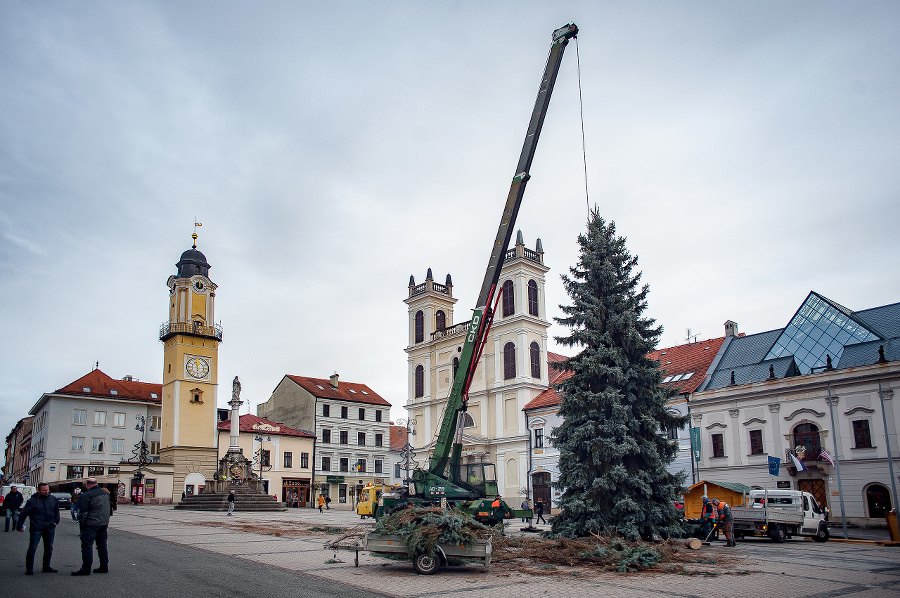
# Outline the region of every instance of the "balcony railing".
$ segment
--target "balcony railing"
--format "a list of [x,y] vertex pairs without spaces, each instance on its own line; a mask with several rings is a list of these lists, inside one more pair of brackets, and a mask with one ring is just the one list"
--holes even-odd
[[220,324],[213,327],[200,325],[195,322],[165,322],[160,326],[159,339],[163,341],[176,334],[186,334],[208,338],[222,341],[222,328]]
[[427,280],[426,282],[413,286],[409,287],[409,297],[413,297],[425,293],[430,290],[439,293],[447,295],[451,295],[451,288],[442,284],[436,283],[432,280]]
[[468,329],[469,322],[462,322],[455,325],[435,331],[431,334],[432,340],[443,338],[463,333]]

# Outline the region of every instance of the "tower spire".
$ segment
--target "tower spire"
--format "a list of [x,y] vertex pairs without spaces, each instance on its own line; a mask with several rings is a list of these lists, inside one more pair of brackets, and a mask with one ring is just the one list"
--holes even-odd
[[196,249],[196,241],[198,237],[197,230],[197,228],[202,226],[202,223],[199,223],[195,217],[194,228],[194,230],[191,236],[193,240],[193,244],[191,248]]

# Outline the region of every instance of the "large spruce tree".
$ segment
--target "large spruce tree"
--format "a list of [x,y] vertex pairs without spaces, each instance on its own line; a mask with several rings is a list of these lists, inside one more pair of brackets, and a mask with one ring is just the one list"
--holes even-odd
[[560,384],[562,424],[552,432],[553,445],[560,450],[560,474],[555,486],[563,492],[560,502],[561,513],[552,520],[553,532],[570,537],[586,536],[589,532],[617,534],[632,539],[671,534],[679,530],[674,502],[681,490],[685,476],[669,474],[665,468],[674,459],[678,448],[660,432],[684,425],[686,418],[668,412],[665,405],[672,393],[661,386],[663,375],[658,362],[646,357],[654,349],[663,329],[643,314],[647,306],[648,285],[640,286],[641,272],[634,272],[638,257],[629,255],[623,237],[617,237],[614,222],[606,223],[595,208],[589,217],[587,233],[579,236],[580,254],[578,265],[570,269],[571,276],[561,276],[572,303],[561,308],[565,316],[554,320],[570,328],[570,335],[555,339],[565,346],[580,348],[580,353],[561,363],[561,367],[572,374]]

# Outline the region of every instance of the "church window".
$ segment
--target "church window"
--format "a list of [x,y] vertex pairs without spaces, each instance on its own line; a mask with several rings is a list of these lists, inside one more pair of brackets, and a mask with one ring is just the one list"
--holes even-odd
[[534,378],[541,378],[541,369],[540,364],[541,352],[540,347],[537,342],[532,342],[530,346],[530,356],[531,376]]
[[422,311],[418,311],[415,315],[415,343],[420,343],[424,341],[424,315]]
[[513,281],[507,279],[502,286],[502,307],[503,317],[508,317],[514,315],[515,311],[515,302]]
[[514,342],[508,342],[504,347],[503,356],[504,354],[504,379],[508,380],[516,377],[516,348]]
[[528,281],[528,310],[530,315],[535,316],[539,316],[538,307],[538,288],[537,283],[533,280]]
[[435,317],[436,323],[436,330],[443,330],[446,326],[446,317],[444,311],[438,310]]
[[415,367],[415,397],[419,398],[424,396],[424,368],[421,364]]

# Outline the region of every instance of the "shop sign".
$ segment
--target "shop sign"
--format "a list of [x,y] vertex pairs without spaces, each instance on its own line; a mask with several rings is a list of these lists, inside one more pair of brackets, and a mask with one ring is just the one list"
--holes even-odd
[[344,483],[345,479],[345,476],[332,476],[328,475],[330,476],[326,476],[326,482],[331,483]]

